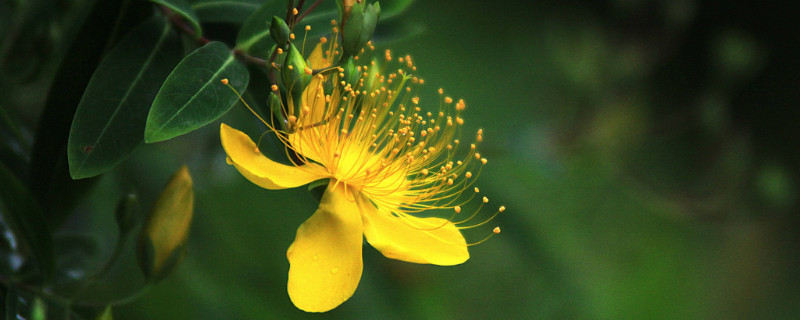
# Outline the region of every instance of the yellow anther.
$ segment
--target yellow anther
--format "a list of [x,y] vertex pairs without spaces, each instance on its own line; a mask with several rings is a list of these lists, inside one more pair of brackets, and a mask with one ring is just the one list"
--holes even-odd
[[273,84],[272,86],[271,84],[271,89],[273,92],[277,92],[278,90],[278,86]]
[[304,70],[304,71],[307,75],[311,75],[313,71],[311,68],[306,67]]
[[311,26],[310,25],[306,25],[305,28],[306,31],[310,31],[311,30]]
[[331,20],[330,23],[333,27],[334,26],[336,25],[336,20]]
[[297,117],[293,115],[289,115],[287,119],[290,124],[293,124],[297,122]]
[[477,153],[477,151],[474,155],[477,161],[478,160],[482,157],[480,157],[480,153]]
[[277,48],[277,54],[282,54],[283,52],[282,48]]
[[493,229],[493,233],[496,234],[502,233],[501,232],[501,231],[500,227],[496,227]]
[[452,103],[452,101],[453,101],[451,97],[445,97],[444,102],[448,104]]
[[481,161],[481,163],[485,165],[488,161],[486,158],[482,158]]
[[297,8],[293,8],[292,10],[292,14],[294,15],[298,15],[299,11],[298,12]]
[[472,173],[470,172],[466,172],[465,175],[466,178],[470,178],[472,177]]
[[461,212],[461,208],[460,206],[456,206],[453,208],[456,213],[460,213]]
[[474,190],[475,193],[479,193],[480,191],[478,187],[475,187]]
[[447,184],[449,185],[453,185],[454,182],[453,179],[448,179]]
[[442,88],[439,88],[438,91],[439,94],[443,94],[443,92],[444,92]]
[[498,210],[500,212],[504,212],[506,210],[505,206],[500,206]]
[[428,169],[422,169],[421,172],[423,175],[428,175],[429,172]]
[[223,85],[228,85],[229,82],[227,78],[224,78],[220,80]]
[[489,201],[490,200],[486,197],[483,197],[482,199],[483,203],[488,203]]

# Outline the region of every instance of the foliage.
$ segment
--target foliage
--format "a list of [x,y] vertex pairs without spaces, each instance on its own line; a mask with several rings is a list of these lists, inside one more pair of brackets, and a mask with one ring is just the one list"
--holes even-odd
[[[124,164],[142,145],[170,140],[193,132],[223,117],[241,98],[221,81],[244,93],[250,83],[276,83],[273,62],[283,63],[275,48],[286,50],[297,40],[302,49],[305,38],[331,37],[330,20],[340,19],[333,0],[310,3],[248,0],[216,1],[166,0],[63,1],[64,10],[56,10],[43,1],[2,1],[0,20],[2,76],[0,84],[24,92],[53,83],[44,104],[35,136],[31,138],[30,114],[16,107],[27,98],[22,95],[1,94],[0,161],[0,226],[5,233],[1,277],[6,317],[50,317],[111,319],[111,308],[135,300],[154,284],[169,275],[184,257],[194,207],[193,182],[186,165],[177,171],[156,201],[152,202],[153,188],[146,187],[140,195],[135,188],[154,184],[149,179],[163,180],[163,169],[149,170],[146,176],[130,177]],[[93,212],[114,210],[86,209],[98,183],[112,199],[119,199],[115,207],[117,229],[96,233],[82,232],[73,225],[91,225],[97,218]],[[286,17],[288,33],[302,22],[315,30],[270,45],[270,25],[274,15]],[[127,265],[132,257],[138,260],[143,276],[120,289],[118,277],[133,272]],[[386,7],[395,16],[405,10],[411,1],[398,1]],[[153,203],[151,212],[144,218],[139,211],[140,203]],[[135,254],[127,241],[140,229]],[[257,109],[267,109],[262,101],[250,101]],[[111,246],[103,244],[101,238],[115,238]],[[162,166],[138,163],[155,169]],[[114,287],[112,295],[102,293]]]

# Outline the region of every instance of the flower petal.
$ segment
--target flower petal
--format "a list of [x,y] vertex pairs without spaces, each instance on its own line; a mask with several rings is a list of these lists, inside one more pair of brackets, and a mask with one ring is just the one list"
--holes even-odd
[[271,189],[280,189],[296,187],[321,179],[331,177],[324,167],[311,163],[300,166],[288,166],[272,161],[259,152],[257,146],[246,134],[223,123],[220,128],[220,135],[223,147],[232,163],[242,175],[252,182],[264,188]]
[[361,196],[357,202],[364,222],[364,234],[368,242],[385,256],[389,258],[416,263],[423,263],[439,265],[455,265],[465,262],[469,257],[465,239],[454,224],[444,219],[436,218],[419,218],[406,215],[399,217],[389,212],[375,207],[367,197]]
[[290,264],[288,283],[288,293],[296,307],[307,312],[324,312],[333,309],[352,296],[359,282],[362,272],[362,223],[356,203],[344,192],[345,185],[331,179],[316,212],[298,228],[296,238],[286,253]]

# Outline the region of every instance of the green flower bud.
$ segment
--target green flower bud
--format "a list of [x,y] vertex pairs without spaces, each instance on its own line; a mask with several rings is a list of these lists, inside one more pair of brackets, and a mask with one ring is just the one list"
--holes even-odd
[[360,72],[357,68],[355,64],[354,58],[351,56],[346,58],[344,62],[340,65],[343,70],[344,77],[341,80],[345,81],[346,83],[351,85],[351,87],[355,87],[358,81],[360,76]]
[[289,41],[291,31],[285,21],[277,16],[273,16],[273,18],[269,29],[271,38],[282,48],[285,48],[285,46]]
[[281,78],[284,86],[291,99],[287,99],[287,103],[290,103],[289,108],[293,108],[296,115],[300,109],[302,93],[310,82],[312,78],[312,70],[308,67],[306,62],[299,51],[294,45],[290,43],[281,70]]
[[378,2],[372,4],[366,5],[362,2],[355,2],[351,8],[348,16],[341,18],[346,21],[342,27],[342,47],[344,56],[347,57],[357,55],[364,46],[372,37],[380,15],[380,6]]
[[283,83],[286,88],[290,88],[298,86],[305,88],[311,80],[312,76],[312,70],[308,68],[307,64],[299,50],[293,44],[289,44],[281,71],[281,76]]
[[273,115],[276,120],[279,124],[281,130],[286,131],[288,128],[287,124],[287,120],[284,114],[282,107],[280,98],[274,93],[270,92],[267,100],[270,111]]
[[134,193],[129,193],[122,197],[117,203],[115,214],[116,220],[119,230],[120,236],[123,237],[129,233],[134,227],[136,224],[138,216],[139,208],[138,196]]
[[187,167],[183,166],[173,175],[156,201],[146,220],[138,240],[137,251],[137,259],[147,279],[158,281],[167,276],[181,260],[185,253],[185,246],[188,236],[193,214],[193,202],[194,198],[192,186],[192,180]]

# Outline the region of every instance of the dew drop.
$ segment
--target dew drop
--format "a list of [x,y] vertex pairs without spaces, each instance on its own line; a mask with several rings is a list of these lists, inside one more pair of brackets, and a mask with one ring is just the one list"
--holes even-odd
[[334,274],[336,274],[339,270],[340,269],[335,267],[331,269],[331,273]]

